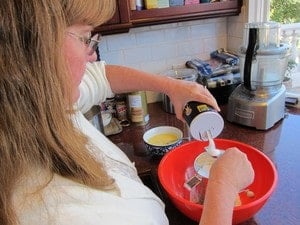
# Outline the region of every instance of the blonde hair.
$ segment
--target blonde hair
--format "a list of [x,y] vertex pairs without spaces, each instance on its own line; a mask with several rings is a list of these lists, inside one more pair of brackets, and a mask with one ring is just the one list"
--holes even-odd
[[69,26],[75,24],[86,24],[94,26],[102,24],[112,16],[115,9],[115,1],[107,0],[96,1],[88,0],[41,0],[37,1],[27,0],[18,1],[6,0],[0,8],[0,139],[0,224],[5,225],[17,224],[17,220],[12,203],[13,190],[17,182],[28,170],[29,166],[38,166],[92,187],[103,189],[114,188],[114,181],[108,176],[101,163],[97,162],[87,151],[87,138],[75,129],[66,110],[72,108],[70,88],[66,88],[67,80],[69,76],[64,56],[61,50],[65,29]]

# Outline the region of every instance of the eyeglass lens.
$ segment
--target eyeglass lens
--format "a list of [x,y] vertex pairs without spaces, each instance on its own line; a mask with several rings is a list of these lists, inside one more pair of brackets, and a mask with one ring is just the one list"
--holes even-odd
[[90,49],[89,54],[93,54],[96,50],[100,41],[101,37],[99,34],[97,34],[93,35],[90,39],[89,47]]

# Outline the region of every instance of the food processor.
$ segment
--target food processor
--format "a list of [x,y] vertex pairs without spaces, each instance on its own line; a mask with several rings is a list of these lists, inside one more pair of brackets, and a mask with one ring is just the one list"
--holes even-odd
[[284,117],[285,111],[285,95],[286,89],[283,84],[283,80],[287,67],[290,48],[288,44],[280,43],[280,24],[276,22],[267,21],[269,22],[258,22],[245,24],[244,32],[243,43],[239,50],[238,54],[240,59],[240,70],[242,83],[232,92],[228,99],[227,118],[228,121],[255,128],[261,130],[266,130],[270,128],[277,122]]

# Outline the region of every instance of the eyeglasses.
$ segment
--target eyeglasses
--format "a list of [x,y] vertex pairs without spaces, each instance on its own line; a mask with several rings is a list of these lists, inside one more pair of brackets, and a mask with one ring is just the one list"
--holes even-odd
[[100,42],[101,36],[100,34],[96,34],[93,36],[88,38],[71,32],[66,32],[71,36],[77,38],[78,40],[82,42],[89,48],[88,55],[90,55],[94,54],[95,50],[97,49],[98,45]]

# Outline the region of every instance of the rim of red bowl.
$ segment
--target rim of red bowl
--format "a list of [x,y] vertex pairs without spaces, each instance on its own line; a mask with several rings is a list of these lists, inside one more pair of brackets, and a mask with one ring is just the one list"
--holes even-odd
[[[270,165],[274,174],[274,180],[270,188],[264,195],[257,199],[253,201],[246,204],[242,204],[241,206],[235,206],[233,211],[237,211],[257,205],[261,204],[261,203],[266,201],[274,191],[277,185],[278,179],[278,174],[276,168],[274,164],[264,153],[252,146],[238,141],[226,139],[215,139],[215,141],[220,142],[220,141],[229,142],[233,144],[238,142],[238,145],[242,145],[253,150],[263,157]],[[201,204],[191,202],[173,193],[161,178],[162,170],[162,166],[167,159],[177,148],[181,148],[194,142],[198,142],[199,141],[195,140],[183,144],[175,148],[171,151],[165,154],[161,160],[158,167],[158,175],[159,181],[162,185],[167,191],[168,195],[172,195],[171,196],[184,204],[187,202],[193,206],[197,208],[203,209],[203,205]]]

